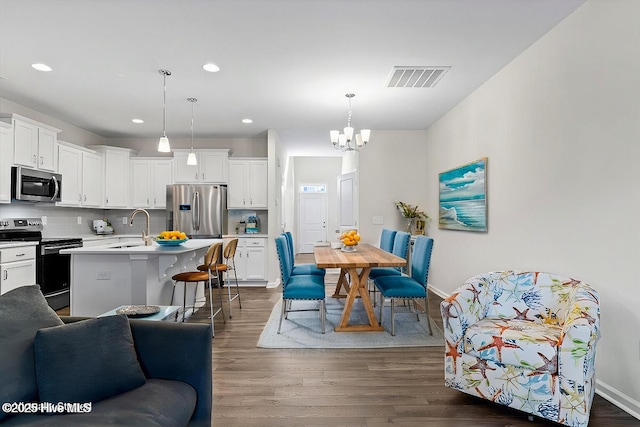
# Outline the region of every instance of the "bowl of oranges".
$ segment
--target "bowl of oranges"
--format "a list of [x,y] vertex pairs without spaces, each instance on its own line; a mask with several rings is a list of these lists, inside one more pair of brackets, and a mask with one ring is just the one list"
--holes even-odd
[[342,242],[342,251],[349,252],[355,252],[359,241],[360,241],[360,236],[356,230],[349,230],[351,231],[346,231],[342,233],[342,234],[339,238]]
[[176,246],[180,245],[188,240],[187,236],[184,232],[176,231],[162,231],[156,238],[156,243],[162,246]]

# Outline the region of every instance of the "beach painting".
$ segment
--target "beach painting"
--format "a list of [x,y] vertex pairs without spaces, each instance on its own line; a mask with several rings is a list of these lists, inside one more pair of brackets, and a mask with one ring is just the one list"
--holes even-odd
[[444,229],[487,232],[487,198],[486,175],[487,157],[439,174],[439,228]]

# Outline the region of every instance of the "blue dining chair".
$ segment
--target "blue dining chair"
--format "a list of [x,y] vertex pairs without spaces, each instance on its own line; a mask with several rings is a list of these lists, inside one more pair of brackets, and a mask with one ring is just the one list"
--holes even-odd
[[[398,276],[405,272],[404,267],[375,267],[370,270],[368,281],[370,292],[372,295],[372,300],[375,307],[376,303],[376,288],[373,284],[373,281],[378,277],[395,275]],[[393,232],[395,236],[393,240],[392,250],[391,253],[406,260],[407,260],[408,256],[411,235],[409,233],[401,231]]]
[[288,255],[292,266],[292,270],[291,274],[295,276],[300,275],[318,275],[323,276],[326,274],[326,270],[321,268],[316,267],[315,264],[309,263],[295,264],[295,257],[293,239],[292,233],[288,231],[281,234],[286,238],[287,242]]
[[385,298],[391,299],[391,332],[395,337],[395,299],[414,299],[413,310],[416,314],[417,320],[420,321],[416,307],[415,299],[424,299],[424,306],[429,334],[433,335],[429,321],[427,302],[427,289],[430,261],[433,245],[433,239],[425,236],[417,236],[412,255],[412,267],[410,276],[402,275],[382,276],[375,279],[374,284],[380,292],[380,297],[379,320],[382,325],[382,312]]
[[[283,318],[287,318],[288,312],[305,311],[319,311],[320,315],[322,333],[325,334],[325,318],[326,314],[325,301],[325,289],[324,276],[311,274],[294,276],[291,274],[292,268],[288,252],[287,243],[287,238],[282,235],[275,239],[280,266],[283,293],[282,300],[282,308],[278,330],[278,335],[280,332]],[[292,302],[297,300],[317,300],[319,303],[319,309],[291,309]]]
[[386,229],[382,229],[380,240],[380,244],[379,245],[380,249],[384,250],[388,252],[392,252],[394,243],[394,239],[397,232],[394,230]]

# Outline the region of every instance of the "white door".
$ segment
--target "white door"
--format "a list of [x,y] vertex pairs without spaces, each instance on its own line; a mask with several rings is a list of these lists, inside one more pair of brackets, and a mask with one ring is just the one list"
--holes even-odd
[[340,226],[341,231],[359,228],[358,227],[358,193],[357,176],[355,172],[348,173],[338,176],[339,228]]
[[327,197],[326,193],[299,193],[299,216],[298,253],[313,253],[314,243],[321,241],[327,241],[326,226],[327,228]]

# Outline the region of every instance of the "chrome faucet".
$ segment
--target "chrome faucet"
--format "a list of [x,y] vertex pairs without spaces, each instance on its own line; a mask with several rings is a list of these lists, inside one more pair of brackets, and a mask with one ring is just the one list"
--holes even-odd
[[133,226],[133,220],[135,215],[140,212],[144,213],[146,216],[146,231],[142,231],[142,238],[146,246],[151,246],[153,238],[150,235],[150,216],[148,212],[144,209],[135,209],[130,215],[129,222],[129,226]]

